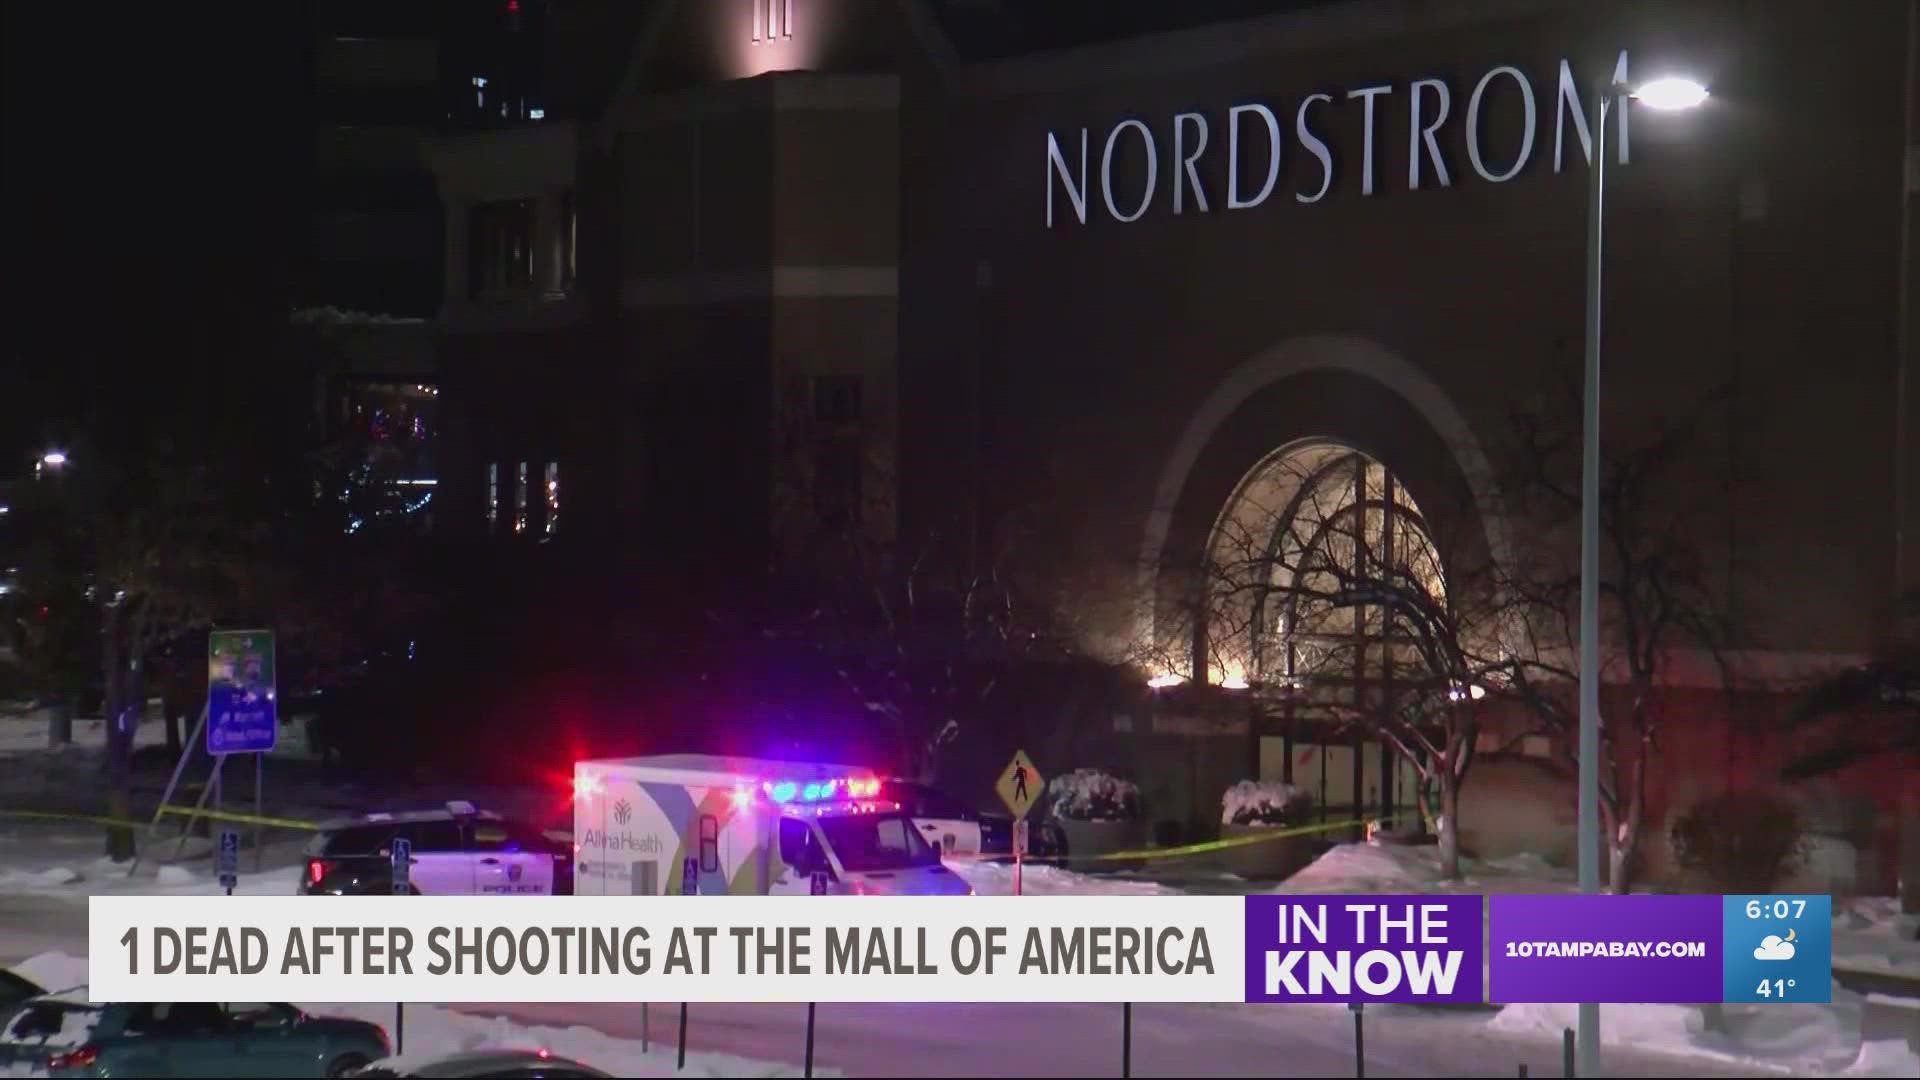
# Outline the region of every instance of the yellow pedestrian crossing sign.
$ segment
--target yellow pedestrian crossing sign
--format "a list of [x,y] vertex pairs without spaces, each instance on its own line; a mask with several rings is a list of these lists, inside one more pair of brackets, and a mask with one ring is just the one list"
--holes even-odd
[[1039,798],[1045,787],[1045,780],[1023,750],[1017,750],[1009,764],[1003,771],[996,785],[996,791],[1017,821],[1025,818]]

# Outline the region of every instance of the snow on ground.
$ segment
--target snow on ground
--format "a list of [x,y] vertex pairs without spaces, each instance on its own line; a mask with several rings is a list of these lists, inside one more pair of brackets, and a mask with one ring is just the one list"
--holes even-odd
[[[1026,864],[1022,872],[1022,895],[1181,895],[1183,890],[1164,884],[1130,875],[1095,876],[1041,864]],[[1014,866],[1006,863],[954,859],[946,864],[972,886],[978,895],[1012,895]]]
[[[1705,1007],[1658,1004],[1606,1005],[1602,1007],[1602,1043],[1673,1055],[1707,1058],[1757,1070],[1793,1075],[1914,1076],[1920,1074],[1911,1051],[1902,1042],[1861,1044],[1859,1036],[1862,997],[1835,984],[1832,1004],[1776,1004]],[[1576,1022],[1576,1006],[1561,1004],[1520,1004],[1506,1006],[1487,1023],[1491,1030],[1513,1034],[1556,1035]]]
[[[404,1017],[404,1061],[418,1062],[450,1054],[483,1049],[546,1050],[621,1077],[784,1077],[804,1075],[799,1067],[714,1052],[689,1050],[686,1070],[677,1070],[674,1046],[655,1042],[645,1049],[640,1041],[615,1037],[585,1026],[557,1027],[521,1024],[503,1017],[482,1017],[435,1006],[408,1005]],[[347,1017],[375,1023],[393,1034],[396,1009],[392,1005],[298,1003],[297,1007],[317,1015]],[[838,1071],[815,1068],[815,1076],[839,1076]]]
[[1384,892],[1513,893],[1573,891],[1574,883],[1570,875],[1549,865],[1536,855],[1526,854],[1485,861],[1461,857],[1463,879],[1454,883],[1440,880],[1438,847],[1432,845],[1370,844],[1354,843],[1335,846],[1271,891],[1282,893],[1380,893]]
[[1901,914],[1898,897],[1859,898],[1843,903],[1836,900],[1832,942],[1835,967],[1903,976],[1920,979],[1920,939],[1916,939],[1916,929],[1920,927],[1920,916]]
[[[145,865],[134,877],[128,877],[128,866],[100,856],[86,861],[75,860],[34,870],[6,864],[0,867],[0,894],[54,896],[80,898],[93,895],[213,895],[221,893],[216,876],[178,865]],[[292,895],[297,891],[300,870],[299,866],[282,866],[259,873],[242,873],[235,891],[236,895]],[[4,843],[0,843],[7,863],[12,864],[15,858]],[[92,846],[98,847],[98,836],[90,838]],[[250,866],[250,861],[243,859],[243,871]]]

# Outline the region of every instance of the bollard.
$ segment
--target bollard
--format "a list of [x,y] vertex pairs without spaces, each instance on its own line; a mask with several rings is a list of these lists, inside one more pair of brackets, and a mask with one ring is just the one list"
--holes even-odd
[[1572,1028],[1563,1029],[1562,1059],[1563,1063],[1563,1076],[1569,1078],[1576,1077],[1575,1034]]
[[1131,1078],[1131,1003],[1123,1003],[1123,1035],[1122,1078]]
[[1363,1005],[1357,1001],[1348,1005],[1354,1016],[1355,1060],[1355,1076],[1361,1080],[1365,1078],[1364,1054]]
[[686,1046],[688,1015],[688,1005],[683,1002],[680,1007],[678,1034],[677,1070],[684,1070],[686,1057]]
[[814,1003],[810,1000],[806,1005],[806,1076],[814,1075]]
[[1518,1074],[1519,1080],[1527,1080],[1529,1073],[1529,1069],[1527,1063],[1521,1063],[1518,1067]]

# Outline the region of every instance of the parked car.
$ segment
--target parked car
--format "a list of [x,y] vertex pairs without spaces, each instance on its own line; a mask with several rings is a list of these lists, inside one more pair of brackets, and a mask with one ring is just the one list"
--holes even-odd
[[612,1076],[588,1065],[541,1050],[482,1050],[432,1057],[399,1057],[373,1063],[352,1073],[355,1078],[421,1078],[425,1080],[586,1080]]
[[46,989],[29,979],[10,969],[0,968],[0,1014],[11,1015],[14,1007],[21,1003],[47,993]]
[[205,1003],[91,1004],[82,988],[28,1000],[13,1016],[0,1036],[0,1071],[38,1073],[55,1077],[339,1077],[391,1053],[386,1033],[378,1025],[351,1019],[314,1017],[282,1003]]
[[536,826],[456,802],[437,810],[366,814],[325,823],[308,846],[299,890],[306,895],[372,895],[392,893],[392,840],[403,837],[411,843],[410,893],[418,895],[528,895],[571,894],[573,886],[572,845],[549,837]]

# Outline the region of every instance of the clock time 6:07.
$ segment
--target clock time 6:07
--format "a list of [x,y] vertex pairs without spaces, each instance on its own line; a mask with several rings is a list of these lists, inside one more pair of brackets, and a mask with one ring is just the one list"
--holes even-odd
[[1798,918],[1804,913],[1807,901],[1803,899],[1789,900],[1781,897],[1766,904],[1757,899],[1749,899],[1746,904],[1746,916],[1750,919],[1770,917],[1775,919]]

